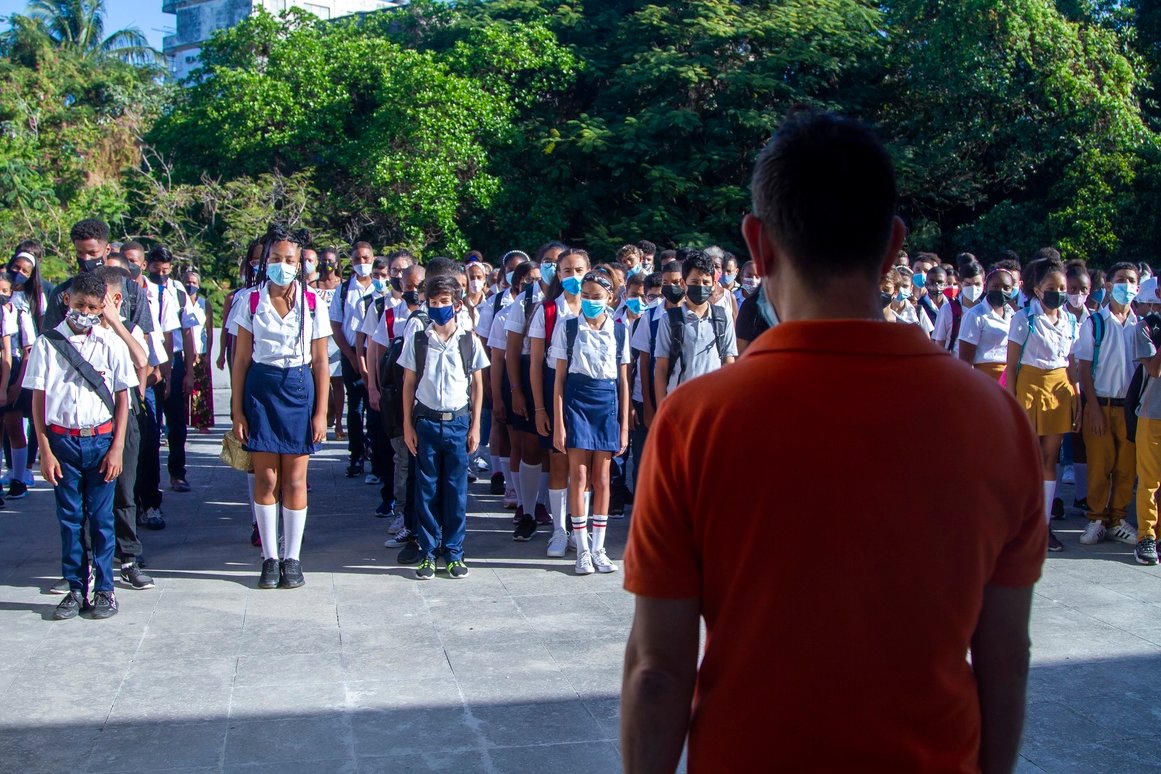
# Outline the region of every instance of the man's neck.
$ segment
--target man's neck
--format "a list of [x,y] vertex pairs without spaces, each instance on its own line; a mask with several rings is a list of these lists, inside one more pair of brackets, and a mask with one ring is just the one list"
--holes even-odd
[[361,287],[365,288],[370,285],[372,281],[372,277],[369,276],[365,277],[356,274],[354,278]]
[[694,305],[687,302],[686,307],[690,312],[699,318],[704,318],[707,316],[710,305],[708,302],[700,305]]

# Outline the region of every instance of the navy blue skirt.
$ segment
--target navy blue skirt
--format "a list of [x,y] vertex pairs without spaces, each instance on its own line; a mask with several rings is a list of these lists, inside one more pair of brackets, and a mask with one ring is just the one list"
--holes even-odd
[[619,418],[617,380],[598,380],[584,375],[569,373],[566,379],[564,399],[564,408],[566,432],[566,448],[571,449],[617,453],[621,451],[621,432]]
[[542,449],[553,450],[554,414],[554,395],[556,375],[556,369],[545,366],[544,374],[543,393],[544,406],[549,420],[549,436],[540,436],[540,444]]
[[315,453],[319,448],[313,441],[312,415],[314,410],[315,392],[312,370],[307,366],[285,369],[274,366],[252,363],[246,375],[244,402],[245,414],[249,427],[249,439],[244,448],[251,452],[291,455],[307,455]]
[[530,356],[524,355],[521,359],[521,371],[523,382],[522,387],[526,400],[526,407],[531,419],[525,419],[513,413],[511,396],[512,386],[509,380],[506,366],[503,377],[504,401],[508,416],[508,424],[517,431],[536,435],[537,431],[535,425],[535,406],[528,386],[531,382],[530,369]]

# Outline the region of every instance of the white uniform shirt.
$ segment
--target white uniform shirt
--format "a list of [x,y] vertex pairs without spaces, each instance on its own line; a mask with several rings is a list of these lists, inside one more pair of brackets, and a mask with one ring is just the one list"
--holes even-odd
[[[203,355],[207,352],[208,338],[208,333],[206,329],[207,313],[207,300],[199,294],[196,300],[192,299],[185,312],[183,319],[183,328],[189,329],[195,346],[195,355]],[[175,351],[177,348],[177,340],[181,337],[175,337]]]
[[956,347],[957,355],[959,349],[958,341],[974,344],[977,348],[973,361],[974,364],[994,363],[1007,363],[1007,348],[1012,318],[1015,313],[1008,304],[1004,304],[998,313],[986,300],[966,311],[961,319],[959,336]]
[[257,291],[259,300],[254,316],[250,315],[250,293],[242,293],[234,301],[244,304],[244,311],[238,316],[238,326],[253,333],[253,362],[283,368],[291,368],[311,364],[311,341],[328,338],[331,333],[316,302],[316,309],[312,313],[304,303],[300,284],[295,282],[296,294],[295,306],[282,318],[270,300],[268,291],[269,283],[264,283]]
[[[1125,397],[1136,366],[1134,355],[1137,317],[1130,309],[1124,325],[1118,322],[1109,308],[1105,307],[1098,313],[1104,320],[1104,330],[1096,371],[1092,378],[1098,397],[1120,399]],[[1080,327],[1078,340],[1074,350],[1077,361],[1092,361],[1095,353],[1094,326],[1091,314]],[[1090,366],[1080,365],[1085,368]]]
[[478,309],[478,318],[475,324],[481,336],[490,337],[494,319],[499,313],[496,309],[497,298],[500,298],[500,312],[514,301],[510,289],[506,289],[501,293],[489,297]]
[[244,309],[247,315],[249,314],[248,299],[252,288],[242,288],[235,292],[231,301],[231,308],[228,318],[225,322],[225,326],[230,334],[236,336],[238,331],[239,316]]
[[[395,301],[389,293],[379,297],[373,294],[370,299],[365,299],[366,310],[362,321],[359,330],[369,341],[376,338],[376,334],[380,329],[386,332],[385,319],[387,311],[402,303]],[[384,298],[383,314],[377,314],[377,303],[380,298]]]
[[[593,329],[586,319],[580,318],[573,353],[573,358],[567,373],[581,375],[600,380],[616,380],[619,374],[618,365],[630,363],[629,328],[624,328],[623,341],[619,352],[616,345],[615,324],[612,315],[607,314],[600,329]],[[561,322],[555,326],[549,353],[554,363],[559,367],[559,360],[567,360],[567,323]]]
[[488,366],[489,361],[482,344],[469,330],[459,327],[445,343],[431,325],[426,331],[419,329],[405,339],[398,363],[404,368],[416,373],[415,336],[424,335],[429,338],[423,375],[416,387],[416,401],[427,408],[441,412],[452,412],[465,408],[470,402],[470,383],[461,358],[459,340],[466,335],[470,338],[473,355],[468,369],[472,374]]
[[[1055,325],[1051,324],[1041,311],[1039,304],[1033,303],[1027,308],[1016,313],[1012,319],[1009,334],[1010,341],[1021,345],[1024,349],[1020,364],[1046,370],[1052,370],[1068,367],[1068,358],[1074,348],[1078,335],[1078,328],[1075,318],[1061,310]],[[1032,329],[1029,328],[1029,311],[1032,312]]]
[[916,308],[909,302],[905,302],[902,311],[896,313],[898,322],[906,324],[920,325],[919,317]]
[[[411,337],[423,324],[422,320],[410,317],[416,310],[426,313],[426,304],[421,304],[414,310],[410,310],[405,302],[400,301],[394,309],[394,321],[392,327],[395,336]],[[383,318],[378,325],[372,339],[383,347],[388,347],[390,343],[386,321],[386,307]],[[457,326],[469,332],[474,332],[475,328],[470,313],[466,307],[462,307],[456,316]]]
[[[954,318],[953,313],[953,305],[963,302],[948,300],[938,309],[931,338],[935,342],[946,349],[951,337]],[[958,340],[952,349],[953,353],[958,356]],[[970,310],[961,307],[964,313]]]
[[[22,290],[14,290],[11,297],[11,304],[20,313],[20,317],[27,319],[34,334],[28,338],[17,342],[15,338],[12,342],[13,353],[16,354],[19,349],[32,346],[36,337],[35,330],[36,330],[27,294]],[[43,291],[40,295],[40,303],[38,307],[43,313],[47,306],[47,299]],[[24,327],[22,322],[20,330],[24,331]]]
[[[54,349],[45,338],[41,337],[35,343],[30,354],[22,387],[26,389],[45,391],[45,420],[47,424],[74,429],[90,429],[106,423],[113,419],[113,415],[97,394],[63,356]],[[115,393],[137,387],[138,381],[128,346],[112,332],[100,327],[94,327],[87,333],[75,335],[67,322],[62,322],[57,328],[102,377],[109,390]]]
[[363,301],[365,297],[373,295],[375,291],[374,284],[370,281],[365,288],[361,286],[356,278],[352,277],[341,286],[335,294],[329,308],[329,318],[331,322],[340,323],[343,335],[348,344],[353,347],[356,341],[356,336],[362,325],[368,304]]
[[511,308],[519,308],[510,304],[500,310],[495,316],[491,324],[491,328],[487,340],[487,344],[488,348],[506,352],[507,342],[507,333],[506,328],[507,316]]
[[32,346],[36,336],[30,311],[20,309],[11,302],[3,307],[2,317],[3,335],[9,335],[13,357],[23,357],[23,348]]
[[505,335],[512,333],[523,334],[522,355],[527,356],[531,354],[531,343],[532,337],[531,322],[538,313],[541,320],[541,339],[544,335],[544,312],[542,303],[536,302],[535,308],[531,312],[531,317],[527,321],[529,331],[525,331],[526,318],[523,312],[523,304],[516,304],[515,311],[509,310],[505,317]]
[[[658,327],[655,353],[657,358],[670,358],[670,372],[668,388],[671,392],[682,382],[720,369],[723,364],[715,337],[711,311],[707,309],[706,316],[700,319],[686,307],[682,307],[685,320],[683,355],[679,364],[671,349],[671,336],[667,317],[662,318]],[[727,313],[723,350],[726,357],[737,357],[736,332],[731,318]]]
[[[544,340],[547,334],[546,315],[542,304],[535,311],[530,321],[526,342],[534,338]],[[578,316],[571,311],[565,295],[561,294],[555,301],[557,310],[554,330],[562,326],[567,319]],[[555,369],[556,363],[549,351],[552,342],[545,341],[545,355],[548,367]]]

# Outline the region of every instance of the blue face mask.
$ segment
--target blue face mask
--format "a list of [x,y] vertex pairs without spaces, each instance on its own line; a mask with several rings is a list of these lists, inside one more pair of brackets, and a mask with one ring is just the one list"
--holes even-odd
[[1117,283],[1113,285],[1112,296],[1115,301],[1120,305],[1127,306],[1137,295],[1137,287],[1128,283]]
[[723,287],[727,287],[732,286],[736,279],[736,273],[734,274],[726,274],[722,276],[721,283]]
[[572,296],[579,294],[582,284],[581,278],[576,276],[572,276],[561,279],[561,284],[565,292]]
[[452,320],[455,315],[454,305],[448,305],[439,307],[431,306],[428,307],[428,313],[431,320],[435,325],[440,326],[445,325]]
[[276,285],[283,287],[290,285],[298,275],[298,267],[289,265],[284,263],[269,263],[266,268],[267,278]]
[[1105,301],[1106,295],[1106,289],[1102,287],[1091,294],[1091,299],[1096,302],[1097,305],[1101,305]]
[[628,276],[635,276],[643,273],[644,268],[639,264],[629,268],[627,272]]
[[540,268],[543,282],[547,285],[551,284],[556,275],[556,264],[546,263],[541,263]]
[[382,294],[386,291],[386,286],[383,280],[378,278],[373,278],[372,283],[373,291],[377,294]]
[[605,302],[586,299],[582,299],[581,305],[582,307],[582,314],[589,319],[594,319],[599,317],[605,313],[607,306]]
[[915,273],[912,278],[914,286],[921,289],[925,287],[926,278],[924,274],[920,273]]
[[514,271],[510,271],[506,273],[506,285],[511,286],[513,281],[514,275]]
[[641,315],[643,308],[643,300],[639,297],[631,297],[626,299],[625,304],[627,309],[635,315]]
[[758,288],[758,304],[759,310],[768,327],[772,328],[778,325],[778,318],[762,286]]

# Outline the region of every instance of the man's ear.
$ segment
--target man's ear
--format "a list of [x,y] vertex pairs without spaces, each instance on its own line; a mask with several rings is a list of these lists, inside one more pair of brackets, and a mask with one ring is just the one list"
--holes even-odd
[[774,260],[774,249],[767,233],[763,222],[753,214],[746,214],[743,219],[742,233],[751,257],[755,264],[756,273],[760,277],[765,277],[772,273]]
[[908,234],[908,230],[903,220],[899,217],[895,215],[892,225],[892,229],[887,251],[883,259],[883,262],[880,268],[880,275],[886,274],[890,272],[894,266],[895,262]]

